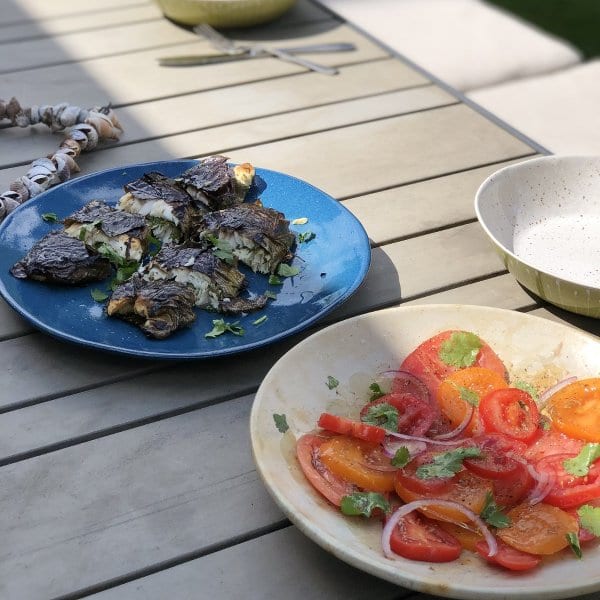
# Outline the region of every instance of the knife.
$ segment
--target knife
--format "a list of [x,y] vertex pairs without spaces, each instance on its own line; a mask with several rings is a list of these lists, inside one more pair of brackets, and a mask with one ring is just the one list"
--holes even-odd
[[272,56],[273,51],[291,54],[312,53],[342,52],[356,50],[356,45],[349,43],[333,43],[329,44],[319,44],[286,48],[279,48],[271,50],[248,51],[244,53],[230,54],[225,53],[219,54],[207,54],[183,55],[167,57],[161,57],[157,59],[160,66],[184,66],[205,65]]

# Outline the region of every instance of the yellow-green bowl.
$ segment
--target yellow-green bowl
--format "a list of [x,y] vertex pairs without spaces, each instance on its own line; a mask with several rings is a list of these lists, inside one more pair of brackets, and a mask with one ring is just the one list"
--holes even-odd
[[600,157],[578,156],[549,156],[530,160],[503,168],[486,179],[476,194],[475,208],[480,224],[490,238],[508,270],[526,288],[552,304],[568,311],[600,319]]
[[267,22],[276,19],[293,6],[296,0],[156,0],[164,14],[171,19],[182,24],[191,25],[206,23],[218,28],[241,27],[251,26]]

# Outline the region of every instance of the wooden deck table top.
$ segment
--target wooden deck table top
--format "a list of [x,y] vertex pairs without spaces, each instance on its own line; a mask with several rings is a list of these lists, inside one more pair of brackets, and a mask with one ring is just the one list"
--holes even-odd
[[[263,349],[227,358],[174,363],[127,358],[78,347],[37,332],[0,300],[0,600],[23,600],[90,597],[94,600],[141,599],[390,599],[427,597],[376,579],[339,561],[301,534],[278,509],[257,475],[250,451],[248,416],[259,383],[278,357],[308,333],[341,319],[400,304],[457,302],[506,308],[563,321],[597,335],[599,322],[564,313],[527,294],[505,270],[475,219],[473,197],[482,180],[500,167],[545,153],[544,149],[476,107],[460,95],[312,0],[300,0],[282,19],[244,34],[259,42],[287,45],[342,41],[355,43],[356,52],[322,54],[314,59],[340,69],[332,78],[271,57],[184,69],[159,67],[157,56],[209,52],[209,43],[163,17],[157,6],[148,0],[51,0],[4,0],[0,14],[0,96],[15,96],[23,106],[68,102],[85,108],[111,103],[125,130],[120,141],[77,159],[83,174],[139,162],[199,157],[217,153],[303,178],[336,198],[355,214],[367,230],[372,246],[372,266],[358,293],[309,331]],[[0,127],[0,186],[3,192],[35,159],[54,152],[61,138],[42,128]]]

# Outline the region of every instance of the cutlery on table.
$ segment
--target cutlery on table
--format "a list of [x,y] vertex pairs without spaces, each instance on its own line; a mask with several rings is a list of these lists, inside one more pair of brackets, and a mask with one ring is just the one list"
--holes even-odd
[[216,48],[227,55],[236,56],[241,56],[250,53],[264,52],[270,55],[320,73],[330,75],[335,75],[339,71],[335,68],[325,66],[289,53],[285,49],[256,45],[247,45],[239,44],[228,38],[207,24],[201,24],[193,27],[193,32],[207,39]]

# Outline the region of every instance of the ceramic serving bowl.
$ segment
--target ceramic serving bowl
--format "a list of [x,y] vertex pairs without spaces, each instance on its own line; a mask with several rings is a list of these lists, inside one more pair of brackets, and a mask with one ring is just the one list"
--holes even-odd
[[202,23],[206,23],[215,27],[225,28],[236,27],[247,27],[267,22],[277,18],[293,6],[296,0],[156,0],[165,15],[175,21],[187,25],[194,25]]
[[[430,336],[449,329],[469,330],[481,336],[502,359],[513,380],[550,385],[568,375],[591,377],[600,373],[600,343],[597,338],[565,325],[523,313],[493,308],[461,305],[417,305],[383,310],[345,320],[315,333],[288,351],[272,368],[262,382],[252,407],[250,426],[253,453],[258,471],[274,499],[289,518],[302,532],[335,556],[362,570],[399,585],[433,595],[472,600],[555,600],[600,591],[600,545],[586,547],[583,561],[566,552],[545,562],[539,569],[521,573],[508,572],[491,566],[474,554],[463,552],[459,560],[447,563],[431,563],[385,558],[381,548],[381,525],[378,521],[344,516],[315,491],[303,475],[295,456],[295,443],[300,436],[315,429],[320,413],[329,412],[355,419],[371,393],[369,387],[378,376],[396,368],[414,348]],[[284,435],[274,425],[274,414],[286,416],[289,429]],[[317,577],[314,582],[316,598],[319,590]],[[330,385],[330,377],[338,381],[337,385]],[[324,570],[332,566],[323,563]]]
[[550,156],[530,160],[501,169],[485,180],[476,194],[475,209],[479,222],[494,244],[506,267],[524,287],[551,303],[566,310],[595,318],[600,318],[600,157]]

